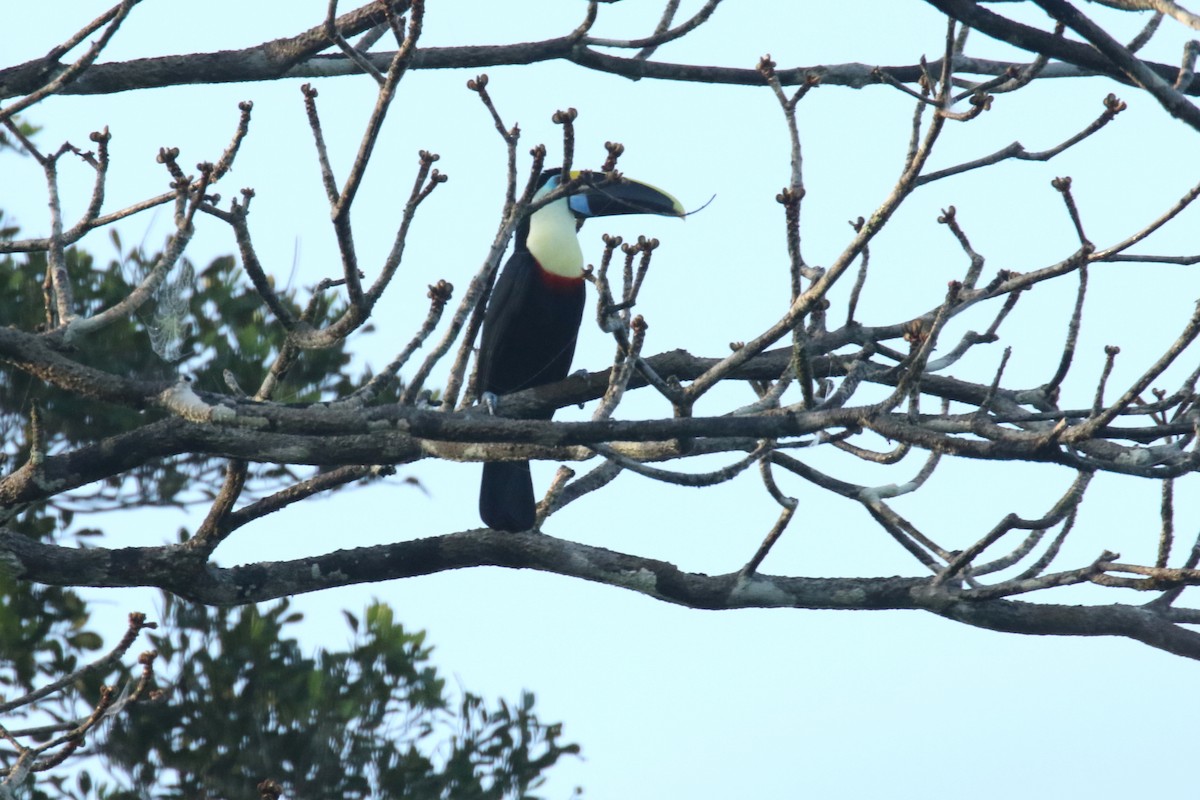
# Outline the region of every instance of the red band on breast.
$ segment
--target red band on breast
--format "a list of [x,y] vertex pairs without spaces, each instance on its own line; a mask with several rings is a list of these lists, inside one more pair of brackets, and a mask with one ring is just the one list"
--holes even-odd
[[565,293],[576,291],[580,285],[584,280],[582,276],[576,277],[566,277],[549,272],[539,267],[539,274],[542,281],[546,288],[557,293]]

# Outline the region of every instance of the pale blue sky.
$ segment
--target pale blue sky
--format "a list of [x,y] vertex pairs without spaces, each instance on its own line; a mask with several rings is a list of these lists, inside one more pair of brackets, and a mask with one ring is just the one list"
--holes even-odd
[[[549,575],[487,568],[298,597],[313,646],[345,636],[340,608],[358,609],[372,596],[391,603],[406,626],[428,629],[436,663],[473,691],[510,697],[532,688],[543,720],[561,720],[586,757],[556,766],[545,796],[560,800],[578,783],[593,798],[864,797],[910,798],[969,793],[974,799],[1072,796],[1086,776],[1102,770],[1101,798],[1193,779],[1195,665],[1128,641],[1021,637],[981,631],[913,612],[691,611],[616,589]],[[523,155],[539,141],[561,158],[552,111],[577,107],[577,164],[600,163],[605,139],[625,143],[625,172],[666,188],[692,208],[717,195],[710,207],[687,222],[641,217],[594,221],[582,233],[586,258],[597,260],[602,231],[662,239],[638,309],[649,321],[648,353],[683,347],[702,355],[721,355],[730,341],[749,339],[784,311],[788,281],[778,191],[788,176],[786,136],[778,106],[766,89],[625,81],[562,63],[489,70],[492,94],[507,123],[521,122]],[[1131,88],[1093,79],[1029,87],[968,125],[950,124],[934,167],[977,157],[1019,138],[1031,151],[1055,145],[1093,120],[1110,90],[1132,107],[1099,136],[1050,164],[1011,164],[933,184],[916,194],[872,247],[872,271],[858,316],[869,323],[893,322],[926,311],[966,269],[966,259],[935,216],[952,203],[992,277],[999,268],[1028,271],[1063,258],[1077,242],[1051,178],[1070,174],[1089,235],[1100,245],[1118,241],[1154,217],[1197,180],[1196,137]],[[108,124],[113,135],[109,209],[163,191],[166,178],[152,159],[160,146],[180,146],[184,165],[219,156],[237,119],[238,100],[256,102],[251,132],[222,195],[250,185],[257,190],[251,222],[260,256],[277,279],[307,286],[340,270],[296,80],[269,85],[200,86],[93,98],[54,98],[30,113],[45,143],[86,142],[88,132]],[[360,261],[369,276],[387,250],[422,147],[439,152],[449,178],[420,211],[402,270],[376,314],[374,333],[354,338],[356,358],[380,368],[424,317],[425,285],[444,277],[462,289],[487,252],[503,197],[504,147],[466,81],[474,71],[410,72],[400,91],[355,214]],[[655,55],[662,60],[750,67],[767,51],[784,67],[832,62],[904,64],[939,55],[945,24],[924,2],[774,3],[758,0],[722,6],[707,27]],[[685,569],[719,574],[737,569],[752,553],[778,513],[750,473],[705,491],[657,485],[631,475],[553,518],[546,531],[556,536],[672,561]],[[851,234],[845,221],[871,213],[900,171],[911,113],[910,101],[892,89],[820,87],[802,102],[800,117],[806,165],[805,252],[813,264],[831,261]],[[293,557],[475,527],[477,466],[424,462],[399,470],[422,481],[429,496],[395,481],[292,509],[238,532],[217,554],[221,565]],[[1065,389],[1087,404],[1108,343],[1123,347],[1111,387],[1136,375],[1178,332],[1197,297],[1195,267],[1108,265],[1094,269],[1077,370]],[[146,0],[134,12],[104,60],[243,46],[298,32],[323,18],[324,1],[172,3]],[[969,544],[1008,511],[1040,516],[1073,478],[1059,469],[945,462],[925,490],[895,506],[949,547]],[[920,574],[918,566],[856,506],[794,482],[803,512],[761,568],[768,573],[818,576]],[[1152,560],[1156,545],[1158,485],[1100,477],[1060,563],[1085,564],[1107,547],[1132,561]],[[560,35],[578,23],[583,2],[431,3],[425,45],[500,43]],[[1007,374],[1018,385],[1043,381],[1053,370],[1075,287],[1072,279],[1024,297],[1003,330],[1004,343],[975,351],[954,374],[986,381],[1006,344],[1015,347]],[[25,3],[0,11],[0,61],[7,65],[41,54],[107,5],[92,1],[62,5],[53,18]],[[335,168],[343,177],[375,94],[366,77],[316,82]],[[34,164],[2,158],[0,205],[31,233],[44,230],[44,197]],[[162,543],[197,519],[172,510],[100,519],[115,546]],[[641,36],[653,29],[655,4],[628,1],[602,7],[598,35]],[[887,483],[911,479],[919,462],[879,471],[815,449],[804,457],[848,480]],[[235,249],[229,230],[203,217],[189,255],[198,264]],[[1195,213],[1168,229],[1146,252],[1196,252]],[[585,324],[575,365],[595,369],[611,361],[611,342]],[[1199,515],[1188,478],[1177,489],[1181,538],[1193,535]],[[161,242],[163,214],[122,225],[124,241]],[[90,170],[65,170],[63,196],[78,209],[87,198]],[[96,592],[118,614],[153,603],[150,592]],[[1174,61],[1186,36],[1166,22],[1158,60]],[[944,341],[991,322],[991,306],[955,324]],[[662,402],[632,397],[626,414],[666,415]],[[1078,600],[1139,599],[1091,588],[1072,595]],[[973,54],[1005,58],[1010,52],[976,37]],[[84,245],[105,258],[111,245],[98,233]],[[556,465],[542,464],[534,480],[547,481]]]

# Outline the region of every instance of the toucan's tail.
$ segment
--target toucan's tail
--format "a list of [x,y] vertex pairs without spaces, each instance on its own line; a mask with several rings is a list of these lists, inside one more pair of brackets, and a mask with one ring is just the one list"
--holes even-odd
[[535,518],[535,504],[529,462],[525,461],[484,462],[480,488],[479,509],[482,521],[492,529],[511,532],[525,531],[533,527]]

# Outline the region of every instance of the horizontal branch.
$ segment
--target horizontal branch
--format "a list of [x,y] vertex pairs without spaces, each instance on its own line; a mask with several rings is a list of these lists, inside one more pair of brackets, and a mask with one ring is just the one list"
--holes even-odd
[[233,605],[263,601],[341,586],[414,577],[483,566],[536,570],[623,588],[684,607],[712,610],[767,608],[883,610],[902,609],[923,610],[975,626],[1012,633],[1128,637],[1178,655],[1200,660],[1200,635],[1177,626],[1167,616],[1138,605],[1077,606],[1038,604],[1007,600],[972,601],[959,598],[953,588],[936,589],[929,578],[822,578],[729,574],[713,575],[684,572],[669,562],[635,556],[534,533],[515,534],[473,530],[371,547],[341,550],[316,557],[222,568],[191,558],[185,546],[74,549],[42,543],[0,528],[0,561],[21,578],[47,584],[115,587],[152,586],[207,605]]
[[[77,94],[106,94],[134,89],[198,83],[217,83],[244,80],[268,80],[280,77],[291,67],[332,46],[323,23],[294,36],[273,40],[245,49],[97,64],[92,64],[80,77],[88,84],[82,88],[69,84],[61,88]],[[58,60],[63,53],[53,51],[49,56],[0,70],[0,99],[33,93],[66,69]],[[339,16],[335,23],[342,36],[352,36],[388,22],[387,12],[376,2]],[[132,75],[138,75],[137,81],[145,85],[131,85],[127,82]],[[406,3],[393,3],[402,14]],[[187,69],[182,69],[181,59],[186,60]],[[233,77],[235,73],[242,73],[242,78]]]
[[[902,414],[873,414],[871,408],[773,413],[741,417],[731,416],[576,422],[509,419],[469,413],[452,414],[394,406],[333,410],[319,406],[300,408],[245,403],[248,414],[235,419],[238,424],[193,422],[174,417],[73,450],[31,461],[0,480],[0,505],[35,502],[119,474],[149,460],[187,454],[241,459],[254,462],[327,466],[362,464],[403,464],[429,457],[466,462],[514,459],[585,460],[594,456],[591,445],[622,443],[644,461],[685,457],[690,453],[673,446],[645,455],[634,443],[671,443],[681,439],[728,442],[727,450],[743,450],[745,441],[794,438],[832,429],[870,430],[891,440],[930,451],[979,460],[1028,461],[1162,478],[1197,470],[1197,456],[1180,453],[1168,463],[1140,462],[1133,454],[1148,452],[1098,440],[1088,456],[1048,441],[1040,434],[1004,429],[1006,436],[991,440],[943,434]],[[1169,429],[1187,430],[1191,424],[1184,420]]]
[[[54,338],[0,328],[0,357],[46,382],[75,394],[133,408],[149,408],[170,414],[128,432],[26,464],[0,480],[0,505],[34,502],[124,473],[145,461],[186,454],[243,459],[256,462],[334,466],[353,464],[403,464],[430,457],[459,461],[518,459],[585,460],[593,454],[582,446],[617,443],[664,443],[681,439],[723,441],[736,451],[746,439],[785,440],[830,430],[873,431],[896,442],[935,452],[987,460],[1028,460],[1162,478],[1196,469],[1196,455],[1171,449],[1125,446],[1117,441],[1152,444],[1169,436],[1189,434],[1194,423],[1188,414],[1169,421],[1153,419],[1143,407],[1128,407],[1122,416],[1149,420],[1142,426],[1103,426],[1075,450],[1047,440],[1043,433],[1056,422],[1087,419],[1088,410],[1030,409],[1030,394],[934,375],[922,377],[923,394],[988,410],[984,417],[974,412],[955,416],[879,412],[873,405],[836,408],[766,410],[751,414],[658,419],[557,422],[535,419],[549,410],[597,399],[608,387],[610,369],[505,396],[505,418],[468,411],[452,413],[394,404],[321,403],[303,406],[258,402],[244,398],[195,392],[188,385],[136,381],[79,364],[54,347]],[[815,378],[842,377],[853,367],[865,381],[894,387],[904,372],[843,356],[818,356],[810,360]],[[654,371],[681,381],[694,379],[718,361],[674,350],[646,359]],[[742,380],[769,380],[783,372],[791,357],[790,347],[763,354],[738,367],[729,377]],[[642,444],[632,452],[639,458],[664,459],[688,455],[674,447],[647,455]],[[815,347],[838,346],[840,335],[810,339]],[[628,388],[645,385],[644,377],[633,375]]]
[[[168,86],[349,76],[363,73],[361,67],[343,54],[315,55],[329,44],[305,40],[302,46],[286,39],[240,50],[153,57],[96,64],[62,91],[66,94],[109,94]],[[427,47],[416,50],[408,69],[478,69],[506,65],[525,65],[556,60],[565,60],[585,68],[635,80],[648,79],[764,87],[763,75],[755,68],[671,63],[611,55],[580,44],[572,35],[534,42],[480,46]],[[881,85],[881,72],[899,83],[918,84],[926,70],[939,71],[940,60],[927,64],[884,66],[861,62],[776,68],[775,73],[782,85],[801,85],[815,78],[823,85],[859,88]],[[1106,62],[1073,49],[1096,52],[1078,43],[1066,42],[1070,54],[1076,57],[1064,65],[1051,65],[1040,72],[1038,78],[1070,78],[1101,74],[1129,84],[1127,77]],[[1029,64],[964,57],[954,59],[954,72],[1001,76]],[[26,87],[11,77],[30,74],[28,63],[0,70],[0,99],[19,95]],[[1180,68],[1146,61],[1145,65],[1166,80],[1174,81]],[[394,53],[382,52],[364,55],[376,69],[386,70]],[[1185,90],[1189,94],[1200,94],[1200,84]]]

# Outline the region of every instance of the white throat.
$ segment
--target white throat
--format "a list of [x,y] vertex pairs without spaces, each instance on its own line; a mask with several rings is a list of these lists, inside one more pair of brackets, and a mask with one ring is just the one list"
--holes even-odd
[[576,221],[565,198],[554,202],[536,211],[531,217],[526,246],[543,269],[552,274],[567,278],[580,278],[583,273],[583,254],[576,235]]

